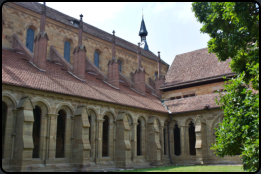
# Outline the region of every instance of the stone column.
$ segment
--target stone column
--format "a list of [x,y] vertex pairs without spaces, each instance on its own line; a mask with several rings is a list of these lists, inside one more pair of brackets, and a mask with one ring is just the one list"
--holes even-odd
[[173,129],[174,131],[174,126],[169,126],[170,140],[170,147],[167,148],[170,148],[171,157],[173,157],[174,153],[174,133]]
[[17,109],[16,109],[11,110],[13,111],[14,121],[13,119],[13,124],[12,139],[12,144],[11,155],[12,156],[9,158],[13,160],[14,156],[14,146],[16,134],[16,125],[17,113]]
[[131,160],[131,147],[129,139],[129,133],[130,129],[127,118],[125,112],[119,112],[119,113],[117,116],[117,121],[116,119],[117,124],[116,125],[117,129],[116,134],[117,138],[116,151],[116,167],[125,168],[131,168],[130,164]]
[[135,162],[136,162],[137,154],[137,127],[138,123],[132,123],[132,126],[133,130],[131,143],[132,157],[132,161]]
[[75,114],[74,131],[73,131],[75,139],[75,142],[73,152],[73,157],[74,167],[76,167],[76,170],[82,172],[86,172],[90,170],[86,167],[90,167],[89,161],[90,163],[90,156],[89,158],[90,153],[90,149],[91,149],[89,141],[89,130],[90,126],[88,118],[87,109],[84,105],[79,105],[81,106],[78,106],[76,111]]
[[185,130],[186,126],[179,126],[180,128],[180,135],[181,149],[181,155],[179,156],[185,156],[185,148],[186,150],[185,145]]
[[114,125],[113,123],[113,161],[117,160],[116,159],[116,121],[113,121]]
[[60,114],[54,114],[49,113],[48,115],[47,113],[47,126],[46,143],[47,147],[46,150],[46,154],[45,165],[47,166],[51,166],[54,162],[55,156],[56,144],[56,140],[57,122],[57,116]]
[[160,136],[161,134],[160,139],[160,143],[162,148],[161,149],[161,160],[163,160],[164,150],[164,131],[163,133],[164,126],[160,126]]
[[196,150],[196,164],[207,164],[207,160],[206,159],[207,155],[207,151],[206,132],[206,123],[205,119],[201,118],[203,117],[199,115],[198,116],[196,120],[195,124],[196,144],[195,146]]
[[147,145],[148,152],[147,154],[150,165],[155,165],[157,166],[162,165],[161,160],[161,156],[160,150],[161,152],[161,146],[159,142],[159,129],[156,122],[155,116],[150,116],[147,125],[147,129],[148,147]]
[[22,97],[17,108],[17,119],[16,134],[17,134],[15,142],[14,159],[14,170],[17,171],[22,172],[27,171],[32,169],[31,165],[32,163],[32,155],[34,146],[33,143],[33,137],[32,135],[34,118],[33,113],[33,106],[31,101],[29,97],[25,96],[26,97]]
[[100,158],[102,157],[102,124],[104,120],[105,119],[98,119],[97,117],[97,121],[96,136],[96,156],[95,160],[96,164],[100,162]]

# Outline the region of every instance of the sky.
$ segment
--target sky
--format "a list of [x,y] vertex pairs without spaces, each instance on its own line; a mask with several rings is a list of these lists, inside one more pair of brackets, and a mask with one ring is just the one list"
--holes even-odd
[[115,35],[136,45],[140,42],[139,31],[143,14],[146,27],[148,34],[146,38],[149,48],[154,54],[158,55],[157,51],[160,51],[161,58],[170,65],[171,65],[176,55],[196,50],[207,47],[207,43],[210,38],[208,34],[200,33],[200,29],[203,25],[197,21],[191,9],[192,5],[192,2],[46,2],[47,6],[75,18],[80,19],[79,15],[83,13],[83,21],[102,30],[111,34],[114,29],[116,31]]

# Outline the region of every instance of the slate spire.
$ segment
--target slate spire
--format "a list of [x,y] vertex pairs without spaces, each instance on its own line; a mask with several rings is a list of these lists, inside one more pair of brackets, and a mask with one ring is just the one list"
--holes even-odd
[[140,28],[139,35],[141,38],[141,48],[148,51],[149,49],[146,39],[146,37],[148,34],[147,30],[146,29],[145,23],[143,18],[143,14],[142,16],[141,26]]

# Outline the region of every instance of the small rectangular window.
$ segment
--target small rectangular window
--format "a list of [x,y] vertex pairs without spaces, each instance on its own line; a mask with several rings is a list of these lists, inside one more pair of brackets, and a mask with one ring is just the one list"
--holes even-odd
[[183,95],[183,98],[188,98],[190,96],[188,95]]
[[170,100],[175,100],[175,97],[171,97]]
[[176,99],[181,99],[181,96],[177,96],[179,97],[176,97]]
[[190,94],[190,97],[194,97],[196,95],[194,94]]

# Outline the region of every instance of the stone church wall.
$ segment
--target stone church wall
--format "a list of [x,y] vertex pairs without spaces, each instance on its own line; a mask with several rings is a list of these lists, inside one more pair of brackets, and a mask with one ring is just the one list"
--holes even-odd
[[[8,48],[12,48],[12,35],[14,31],[25,45],[26,39],[26,33],[28,28],[33,28],[35,37],[39,33],[40,25],[40,19],[41,15],[12,3],[7,3],[3,4],[2,11],[3,17],[5,21],[3,32],[3,36],[2,46]],[[53,45],[58,52],[63,56],[64,54],[64,42],[66,41],[70,42],[71,46],[70,53],[70,63],[73,64],[73,49],[77,46],[78,42],[78,28],[68,26],[52,19],[46,17],[46,22],[45,31],[47,32],[49,39],[47,49],[47,59],[49,59],[50,45]],[[98,38],[83,31],[83,39],[82,44],[86,46],[87,51],[86,55],[88,59],[94,62],[94,52],[96,51],[100,54],[99,61],[100,62],[99,67],[103,73],[108,74],[108,67],[107,65],[112,56],[111,49],[111,43]],[[116,58],[122,60],[122,73],[130,79],[130,72],[136,70],[138,65],[137,54],[116,45]],[[154,74],[157,70],[157,62],[143,56],[141,56],[142,62],[142,66],[146,69],[145,79],[148,85],[150,76],[154,80]],[[168,69],[168,66],[162,64],[162,74],[165,75]],[[136,40],[139,40],[138,35]]]

